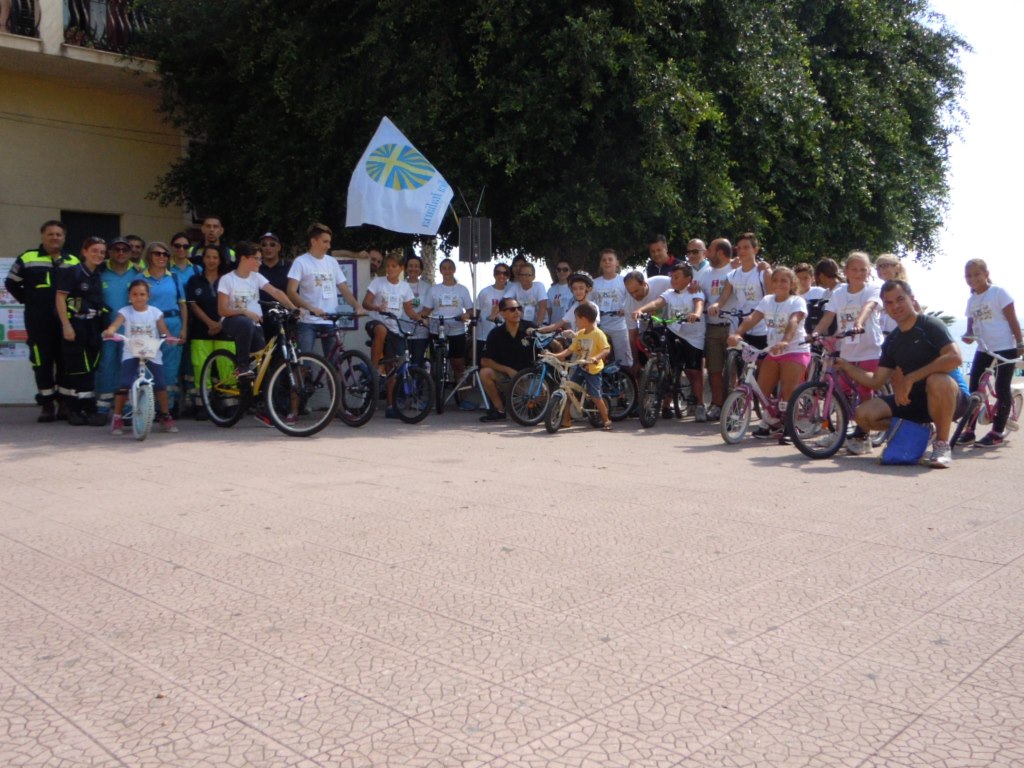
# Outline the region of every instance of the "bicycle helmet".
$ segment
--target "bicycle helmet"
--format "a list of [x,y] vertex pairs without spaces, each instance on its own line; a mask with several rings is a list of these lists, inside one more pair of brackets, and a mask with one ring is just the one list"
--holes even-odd
[[575,282],[582,282],[586,284],[589,290],[593,288],[593,280],[591,276],[584,272],[577,272],[570,275],[567,282],[570,286]]

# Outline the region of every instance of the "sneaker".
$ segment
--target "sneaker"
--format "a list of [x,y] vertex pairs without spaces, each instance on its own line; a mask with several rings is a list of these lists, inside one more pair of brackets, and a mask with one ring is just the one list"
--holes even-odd
[[168,433],[176,433],[179,431],[174,421],[173,417],[168,414],[164,414],[159,417],[158,420],[163,432]]
[[672,408],[663,408],[661,414],[661,418],[666,419],[675,419],[675,413]]
[[111,434],[115,436],[119,436],[124,434],[123,427],[124,429],[124,423],[123,416],[119,415],[114,415],[111,424]]
[[936,439],[932,444],[932,451],[928,463],[931,468],[950,468],[952,458],[950,446],[947,442]]
[[458,408],[462,411],[471,411],[476,410],[477,404],[469,399],[464,399],[460,401]]
[[94,412],[86,415],[86,421],[87,425],[97,427],[107,426],[107,413]]
[[81,426],[87,424],[87,418],[85,414],[79,411],[69,411],[67,415],[67,421],[69,425],[76,426]]
[[846,444],[847,452],[852,455],[868,455],[872,453],[873,448],[870,442],[867,438],[861,438],[851,437]]
[[53,402],[47,403],[41,406],[41,412],[37,418],[37,423],[51,423],[56,421],[56,408]]
[[233,376],[239,381],[255,379],[255,371],[251,370],[247,367],[245,368],[236,368],[233,373]]
[[254,418],[261,426],[273,428],[273,425],[269,417],[264,414],[255,414]]
[[975,447],[989,448],[990,447],[1000,447],[1005,441],[1004,436],[999,434],[994,430],[991,430],[986,436],[975,442]]
[[706,415],[707,421],[715,422],[720,420],[721,416],[721,408],[716,405],[711,405],[707,410]]
[[293,426],[297,425],[298,421],[298,417],[292,414],[288,414],[285,419],[285,424],[288,426]]
[[706,422],[708,419],[706,407],[702,404],[696,406],[695,413],[695,422]]
[[484,416],[480,417],[480,422],[493,422],[504,421],[506,418],[506,413],[500,410],[490,409]]
[[976,442],[976,433],[972,430],[964,430],[958,439],[958,445],[968,445]]
[[393,407],[387,407],[385,411],[385,418],[392,419],[399,419],[400,417],[397,408]]
[[772,438],[777,439],[784,435],[783,424],[780,422],[772,425],[766,424],[762,424],[752,433],[753,437],[760,439],[768,439]]

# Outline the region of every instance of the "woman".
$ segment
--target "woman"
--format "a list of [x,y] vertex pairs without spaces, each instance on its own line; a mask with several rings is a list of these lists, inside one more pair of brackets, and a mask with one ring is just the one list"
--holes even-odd
[[535,281],[535,269],[532,264],[524,260],[518,268],[516,282],[510,284],[507,295],[515,297],[523,308],[523,320],[540,326],[545,322],[547,315],[547,291],[541,283]]
[[[449,322],[445,328],[450,358],[456,382],[460,381],[465,368],[466,344],[466,330],[463,323],[472,317],[473,302],[467,288],[456,281],[455,276],[456,267],[453,259],[445,258],[439,266],[443,281],[431,287],[424,300],[421,316],[424,320],[432,316],[429,327],[432,331],[437,330],[441,321],[435,318],[459,319],[458,323]],[[438,333],[430,334],[436,338]]]
[[[220,277],[231,270],[220,248],[216,246],[205,246],[201,252],[202,270],[189,279],[185,291],[188,305],[190,349],[190,360],[197,379],[205,362],[215,349],[234,350],[234,345],[224,334],[218,307],[217,288]],[[195,418],[200,421],[207,417],[197,387],[192,390]],[[221,373],[225,377],[230,374],[230,370],[226,370]]]
[[[421,280],[423,269],[423,261],[419,256],[411,255],[406,258],[405,265],[405,279],[412,291],[414,296],[412,303],[417,315],[422,311],[423,303],[427,296],[430,286]],[[430,334],[426,326],[417,326],[413,332],[413,336],[408,341],[412,364],[418,366],[423,367]]]
[[149,305],[161,310],[170,335],[180,338],[179,345],[167,345],[163,351],[164,374],[168,385],[168,401],[173,414],[178,405],[180,393],[179,376],[184,346],[186,342],[188,318],[184,287],[179,278],[170,272],[171,251],[167,244],[160,241],[152,241],[146,248],[143,255],[144,270],[143,277],[150,286]]
[[[403,266],[397,256],[389,254],[384,259],[385,277],[376,277],[371,281],[363,301],[363,307],[371,312],[371,320],[366,326],[366,330],[372,341],[371,360],[383,378],[388,374],[383,365],[385,354],[391,359],[405,351],[405,338],[400,332],[397,317],[418,322],[419,318],[413,306],[413,293],[407,282],[402,279]],[[385,413],[385,418],[398,418],[398,411],[394,408],[393,393],[395,381],[391,378],[387,380],[387,407]]]

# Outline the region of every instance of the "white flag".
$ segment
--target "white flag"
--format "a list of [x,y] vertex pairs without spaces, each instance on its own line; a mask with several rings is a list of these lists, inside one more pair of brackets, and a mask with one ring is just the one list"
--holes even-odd
[[439,173],[388,118],[384,117],[352,175],[348,190],[346,226],[357,226],[365,223],[372,224],[397,232],[430,235],[436,235],[448,205],[454,196],[451,188]]

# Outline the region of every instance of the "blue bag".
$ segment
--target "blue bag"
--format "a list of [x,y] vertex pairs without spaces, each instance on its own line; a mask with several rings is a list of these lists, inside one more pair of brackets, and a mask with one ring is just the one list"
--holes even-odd
[[930,425],[901,419],[895,419],[891,434],[881,456],[881,465],[910,465],[919,463],[927,448],[931,433]]

